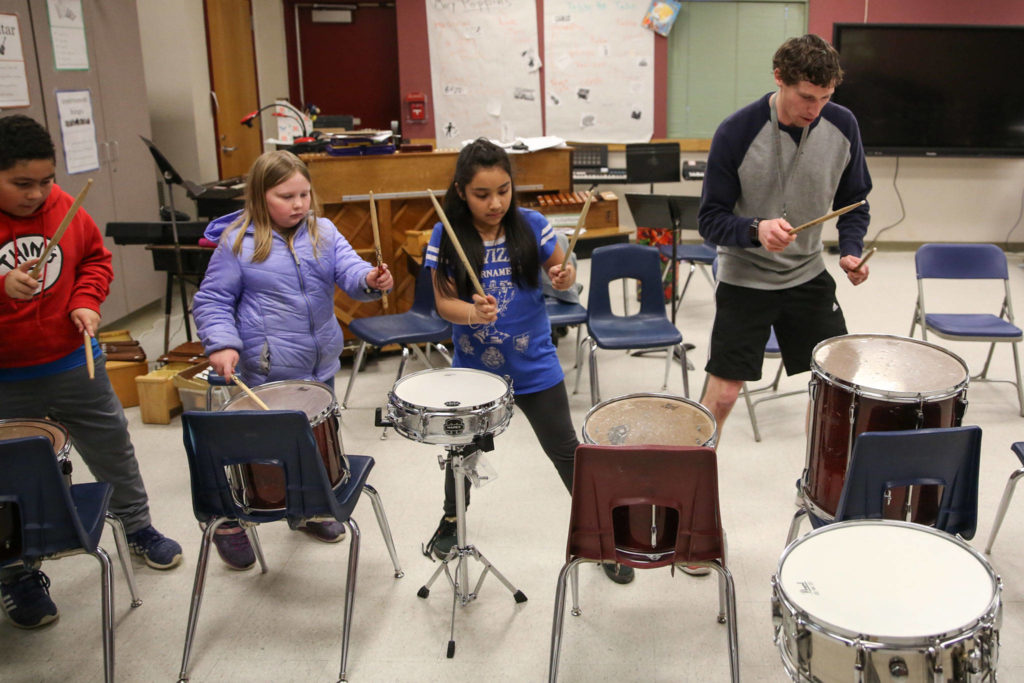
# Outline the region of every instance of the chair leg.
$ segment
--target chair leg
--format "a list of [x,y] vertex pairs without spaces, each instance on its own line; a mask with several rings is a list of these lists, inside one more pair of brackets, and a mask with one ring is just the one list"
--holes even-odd
[[350,546],[346,585],[341,653],[341,661],[338,682],[341,683],[347,680],[346,675],[347,660],[356,585],[358,559],[360,546],[360,530],[354,519],[350,518],[344,521],[350,532]]
[[985,554],[990,554],[997,534],[1000,528],[1008,508],[1010,500],[1015,489],[1018,479],[1024,475],[1024,467],[1013,472],[1010,476],[1005,487],[1004,492],[1000,501],[988,542],[985,549]]
[[1015,385],[1017,389],[1020,411],[1020,416],[1024,418],[1024,387],[1022,387],[1020,361],[1018,351],[1018,343],[1014,341],[1011,345],[1016,373],[1016,380]]
[[689,362],[687,356],[686,344],[681,342],[678,346],[680,356],[684,393],[684,397],[689,398],[690,396],[690,391],[688,375],[689,369]]
[[589,357],[589,374],[590,382],[591,406],[597,405],[600,401],[600,394],[598,372],[596,361],[596,356],[597,346],[595,342],[591,341],[591,347]]
[[575,351],[576,349],[574,368],[579,368],[581,360],[582,340],[582,331],[583,327],[582,323],[577,325],[576,346]]
[[268,571],[268,567],[255,524],[248,524],[244,529],[260,565],[261,573],[265,575]]
[[[661,391],[663,392],[667,391],[668,385],[668,381],[674,354],[675,346],[666,347],[666,362],[665,369]],[[685,374],[685,360],[683,365],[684,369],[684,376]]]
[[383,537],[394,567],[394,574],[395,578],[402,578],[404,573],[400,566],[392,535],[379,494],[374,487],[368,484],[364,484],[363,491],[369,496]]
[[801,506],[794,515],[787,537],[786,546],[790,545],[797,537],[802,520],[808,513],[807,509]]
[[179,683],[184,683],[188,681],[187,671],[200,608],[201,606],[207,572],[210,549],[216,529],[229,520],[225,518],[218,518],[208,524],[203,534],[196,570],[188,619],[181,668],[179,675]]
[[132,600],[131,607],[135,608],[143,604],[138,594],[132,563],[127,543],[125,531],[121,520],[108,511],[105,516],[105,522],[111,527],[121,566],[127,582]]
[[358,373],[364,358],[365,352],[367,345],[367,341],[361,341],[360,345],[357,351],[356,357],[354,361],[353,366],[349,379],[344,397],[341,406],[342,409],[346,409],[348,400],[355,380],[356,374]]
[[[549,662],[549,670],[548,679],[549,683],[557,681],[561,642],[563,632],[566,590],[566,583],[571,572],[575,580],[578,566],[582,559],[575,559],[564,565],[560,571],[556,588],[551,647]],[[574,580],[574,595],[577,584]]]
[[718,562],[712,562],[710,566],[719,573],[720,584],[724,582],[727,607],[726,625],[727,623],[730,655],[730,663],[731,679],[732,683],[738,683],[740,679],[739,672],[739,655],[735,589],[733,577],[727,567]]
[[573,392],[573,394],[577,394],[579,389],[580,380],[583,367],[582,353],[584,345],[592,341],[588,334],[578,345],[577,350],[577,357],[576,374]]
[[754,437],[756,442],[760,442],[761,438],[756,417],[754,405],[750,398],[750,390],[747,383],[745,381],[741,387],[741,394],[745,401],[752,427]]
[[112,563],[108,554],[102,547],[97,546],[96,551],[92,554],[99,561],[101,568],[101,601],[102,623],[102,635],[104,659],[105,679],[106,683],[112,683],[115,679],[115,659],[114,626],[113,614],[114,610],[113,575]]
[[447,362],[449,366],[452,364],[452,358],[447,349],[442,343],[436,343],[432,345],[438,352]]

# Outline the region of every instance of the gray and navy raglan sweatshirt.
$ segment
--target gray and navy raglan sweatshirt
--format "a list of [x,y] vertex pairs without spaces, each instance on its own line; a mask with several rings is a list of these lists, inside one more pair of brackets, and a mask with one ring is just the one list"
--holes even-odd
[[[714,134],[708,157],[699,216],[699,230],[704,239],[719,246],[718,278],[725,283],[759,289],[780,289],[800,285],[816,277],[826,268],[822,256],[822,224],[803,230],[785,251],[773,253],[752,244],[748,230],[754,218],[768,219],[781,217],[784,205],[768,94],[726,118]],[[848,109],[829,101],[811,126],[801,149],[799,163],[792,167],[803,129],[779,124],[782,170],[794,168],[786,183],[785,206],[789,223],[795,226],[866,198],[872,186],[855,117]],[[841,255],[860,255],[870,216],[867,204],[836,219]]]

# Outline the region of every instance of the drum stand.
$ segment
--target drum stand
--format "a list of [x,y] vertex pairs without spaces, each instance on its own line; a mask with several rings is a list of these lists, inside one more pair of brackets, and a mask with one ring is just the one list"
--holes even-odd
[[[460,605],[465,606],[477,597],[486,576],[490,571],[512,593],[516,604],[527,601],[527,596],[506,579],[478,549],[467,542],[465,525],[466,509],[465,479],[467,474],[466,459],[478,451],[493,450],[493,435],[488,434],[474,439],[474,443],[462,446],[446,445],[447,454],[438,458],[442,466],[450,462],[455,479],[457,544],[452,548],[425,585],[420,588],[417,595],[424,599],[429,596],[430,588],[443,572],[453,590],[453,596],[450,638],[447,649],[447,658],[453,658],[455,650],[454,632],[456,608]],[[484,568],[472,592],[468,590],[470,582],[468,564],[469,557],[483,564]],[[449,566],[451,561],[456,561],[454,576]]]

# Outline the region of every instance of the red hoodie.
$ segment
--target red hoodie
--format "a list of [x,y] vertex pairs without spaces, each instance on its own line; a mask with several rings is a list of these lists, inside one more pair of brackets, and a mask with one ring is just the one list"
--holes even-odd
[[70,312],[77,308],[88,308],[98,312],[109,291],[113,275],[111,254],[105,247],[98,227],[84,209],[79,210],[58,244],[51,253],[43,270],[43,289],[30,300],[10,299],[5,292],[4,283],[7,273],[23,262],[40,255],[73,202],[73,198],[55,184],[43,205],[31,217],[19,218],[0,211],[0,368],[14,368],[45,364],[70,354],[83,344],[83,338],[70,318]]

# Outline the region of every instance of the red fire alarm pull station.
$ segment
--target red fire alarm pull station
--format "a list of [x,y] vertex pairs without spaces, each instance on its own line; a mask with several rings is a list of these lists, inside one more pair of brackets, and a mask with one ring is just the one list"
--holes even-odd
[[410,92],[405,97],[407,108],[408,120],[412,122],[425,122],[427,117],[426,108],[426,95],[421,92]]

